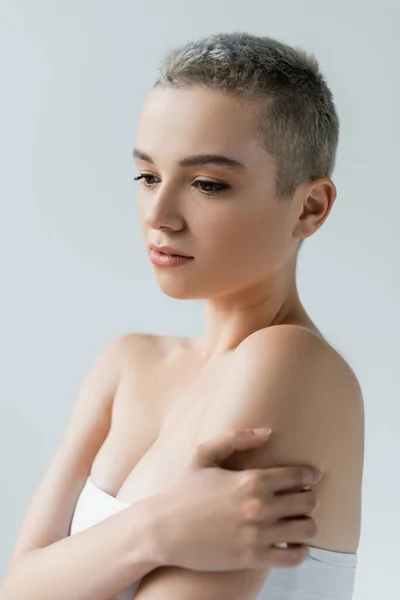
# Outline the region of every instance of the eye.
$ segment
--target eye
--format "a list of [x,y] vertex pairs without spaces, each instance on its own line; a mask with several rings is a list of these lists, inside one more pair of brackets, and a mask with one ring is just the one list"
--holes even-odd
[[150,187],[151,183],[149,186],[147,182],[146,184],[148,178],[154,178],[156,177],[148,174],[142,174],[139,176],[134,178],[135,182],[136,181],[143,179],[143,185],[146,187]]
[[[229,185],[218,182],[214,182],[205,180],[198,180],[193,183],[194,187],[196,184],[200,184],[205,187],[196,188],[201,192],[206,195],[215,195],[229,189]],[[134,178],[134,181],[143,180],[143,184],[145,188],[150,189],[154,183],[149,183],[147,179],[158,179],[154,176],[149,174],[142,174],[139,176]]]
[[205,187],[210,186],[214,186],[210,188],[212,189],[201,189],[199,190],[204,192],[208,195],[216,194],[220,193],[225,190],[230,186],[226,186],[228,185],[217,182],[215,182],[198,180],[192,185],[196,184],[200,184]]

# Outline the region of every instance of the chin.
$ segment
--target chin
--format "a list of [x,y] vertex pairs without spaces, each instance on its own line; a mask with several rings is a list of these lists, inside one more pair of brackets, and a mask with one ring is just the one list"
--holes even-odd
[[193,286],[187,285],[188,281],[184,282],[180,285],[177,281],[173,282],[159,282],[159,287],[162,292],[166,295],[170,297],[175,299],[186,300],[195,300],[207,298],[213,293],[211,292],[207,293],[204,289],[200,289]]
[[222,275],[214,273],[210,273],[209,277],[203,278],[194,275],[179,277],[178,273],[165,273],[165,278],[162,274],[157,273],[157,282],[160,289],[164,294],[172,298],[182,300],[202,300],[233,293],[238,289],[237,281],[233,284],[228,280],[224,280]]
[[187,290],[169,289],[165,289],[162,287],[160,287],[161,291],[166,295],[170,297],[175,299],[186,300],[193,299],[191,300],[205,298],[209,296],[201,296],[197,294],[191,293]]

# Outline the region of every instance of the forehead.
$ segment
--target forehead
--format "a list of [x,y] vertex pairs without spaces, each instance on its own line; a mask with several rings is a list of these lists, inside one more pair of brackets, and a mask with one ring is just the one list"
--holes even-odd
[[151,156],[167,151],[172,155],[194,154],[200,151],[206,152],[225,151],[239,160],[248,164],[255,160],[257,156],[265,161],[267,155],[260,145],[255,134],[255,125],[256,107],[252,103],[224,95],[219,92],[198,87],[183,89],[166,88],[161,86],[152,90],[143,105],[139,120],[136,146],[147,150]]

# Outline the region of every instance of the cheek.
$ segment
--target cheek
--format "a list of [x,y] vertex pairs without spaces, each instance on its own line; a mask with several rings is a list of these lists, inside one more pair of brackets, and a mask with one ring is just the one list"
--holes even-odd
[[265,211],[252,214],[248,211],[237,215],[232,214],[220,216],[220,219],[214,219],[205,229],[208,242],[205,246],[208,254],[216,257],[218,252],[219,263],[230,264],[234,263],[238,269],[241,265],[247,270],[251,264],[256,268],[258,263],[264,268],[270,261],[272,265],[276,258],[283,251],[285,234],[285,226],[281,215],[275,214],[270,210],[267,215]]

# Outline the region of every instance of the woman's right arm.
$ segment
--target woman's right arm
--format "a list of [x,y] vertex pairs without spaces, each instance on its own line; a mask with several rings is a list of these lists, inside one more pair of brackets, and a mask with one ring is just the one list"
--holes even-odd
[[69,536],[70,526],[77,499],[89,473],[94,459],[109,431],[112,405],[126,358],[133,352],[141,350],[143,334],[127,334],[116,339],[105,348],[90,369],[81,387],[65,434],[30,503],[12,554],[8,570],[0,589],[0,600],[106,600],[141,578],[159,565],[156,529],[157,510],[160,505],[155,497],[140,501],[84,531]]
[[[0,587],[0,600],[107,600],[156,569],[163,566],[205,571],[219,571],[268,568],[299,565],[306,557],[304,545],[310,538],[309,527],[302,529],[296,519],[292,519],[279,529],[277,521],[289,517],[309,513],[315,501],[312,492],[298,494],[293,491],[310,483],[305,477],[310,471],[310,467],[294,466],[264,471],[258,469],[244,473],[215,468],[233,453],[250,450],[264,443],[265,439],[245,431],[228,432],[194,448],[181,484],[173,489],[137,502],[92,527],[69,536],[70,527],[77,500],[90,472],[93,461],[110,429],[112,404],[127,357],[139,356],[149,347],[142,334],[130,334],[117,339],[104,350],[90,370],[81,388],[66,432],[29,506],[18,537],[4,582]],[[301,546],[277,549],[273,547],[275,543],[289,540]],[[262,506],[262,518],[254,518],[254,503]],[[291,496],[274,494],[279,490],[291,491]],[[264,550],[262,559],[258,556],[262,544]]]
[[155,514],[151,506],[151,498],[136,503],[118,513],[83,531],[57,541],[48,546],[27,551],[9,571],[0,589],[0,600],[108,600],[161,565],[162,561],[157,561],[158,550],[155,532]]

